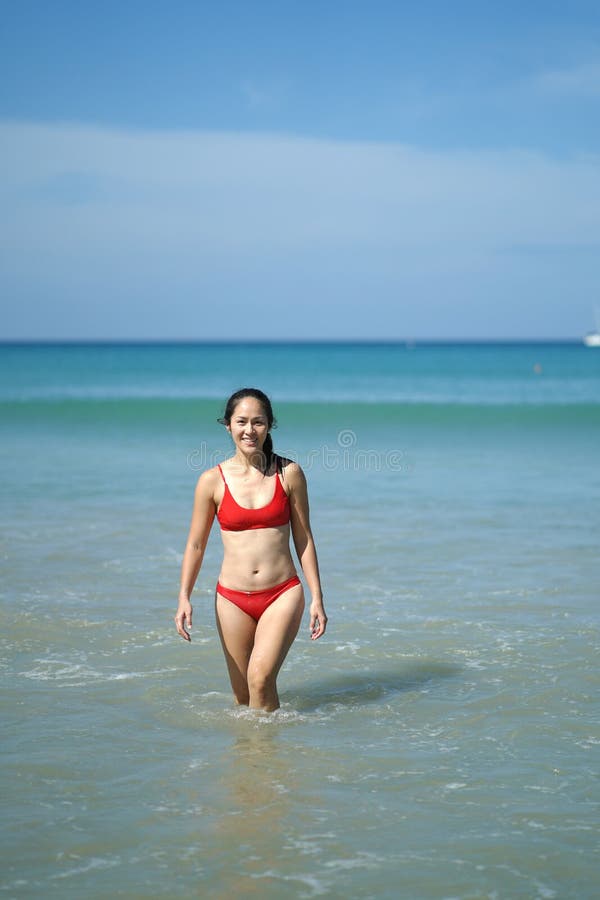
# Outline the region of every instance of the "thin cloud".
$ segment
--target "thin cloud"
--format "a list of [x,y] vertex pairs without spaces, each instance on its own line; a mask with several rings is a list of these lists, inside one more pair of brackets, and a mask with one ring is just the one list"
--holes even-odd
[[591,62],[570,68],[550,70],[540,73],[534,80],[535,86],[546,93],[561,96],[600,97],[600,62]]
[[231,133],[121,131],[86,127],[6,124],[0,127],[2,169],[0,191],[23,216],[31,215],[30,227],[36,230],[36,205],[59,216],[63,207],[72,207],[75,191],[83,218],[100,225],[107,211],[121,229],[147,229],[150,221],[162,232],[161,222],[212,243],[256,245],[262,241],[296,245],[298,241],[359,242],[435,246],[442,241],[457,247],[468,241],[481,246],[519,236],[526,242],[573,242],[600,237],[600,168],[598,159],[557,161],[532,152],[432,151],[391,143],[327,141],[287,136]]
[[[56,304],[67,304],[73,330],[93,306],[96,330],[121,331],[134,297],[140,318],[158,334],[172,318],[181,333],[203,302],[202,327],[218,333],[220,308],[235,310],[248,298],[252,304],[254,329],[275,321],[282,297],[306,311],[303,327],[310,331],[326,304],[343,303],[344,323],[335,318],[329,328],[367,334],[397,320],[398,298],[419,297],[414,307],[405,307],[399,330],[414,333],[428,329],[433,315],[440,328],[484,333],[492,309],[504,317],[512,307],[517,322],[531,298],[532,283],[546,304],[562,277],[572,298],[582,266],[573,266],[570,255],[600,242],[600,159],[554,160],[536,152],[434,151],[392,143],[330,141],[271,134],[135,131],[76,126],[0,123],[0,227],[3,233],[1,292],[12,300],[13,333],[26,333],[22,298],[28,298],[27,316],[48,330],[57,319]],[[557,248],[561,253],[540,255],[538,247]],[[448,305],[446,327],[440,303]]]

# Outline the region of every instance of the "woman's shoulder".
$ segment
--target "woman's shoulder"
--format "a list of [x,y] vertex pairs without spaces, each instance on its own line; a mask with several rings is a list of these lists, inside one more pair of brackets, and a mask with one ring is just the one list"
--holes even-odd
[[217,465],[201,473],[198,479],[196,489],[198,493],[213,494],[216,488],[222,481],[222,476],[218,465]]
[[292,483],[297,482],[304,479],[304,474],[300,465],[295,461],[291,459],[277,455],[276,460],[277,470],[282,474],[284,481]]

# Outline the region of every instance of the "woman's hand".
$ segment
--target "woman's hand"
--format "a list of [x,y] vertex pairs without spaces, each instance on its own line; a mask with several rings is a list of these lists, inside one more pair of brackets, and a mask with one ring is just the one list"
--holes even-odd
[[325,633],[327,622],[327,617],[325,613],[322,601],[318,600],[312,600],[310,607],[310,616],[309,629],[312,641],[319,638]]
[[192,627],[192,606],[189,600],[180,600],[177,612],[174,619],[178,634],[191,643],[191,638],[189,631]]

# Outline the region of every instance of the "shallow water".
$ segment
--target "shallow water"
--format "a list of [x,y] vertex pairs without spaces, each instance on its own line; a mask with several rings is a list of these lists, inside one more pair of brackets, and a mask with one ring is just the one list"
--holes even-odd
[[[77,351],[87,365],[79,397],[68,397],[65,384],[77,385],[72,350],[53,348],[56,396],[41,398],[46,362],[32,369],[32,348],[22,350],[27,394],[13,356],[4,381],[1,458],[4,472],[0,662],[4,679],[2,893],[8,897],[227,897],[590,898],[597,896],[600,727],[598,659],[600,365],[581,348],[533,348],[545,371],[555,358],[557,388],[539,390],[526,348],[495,348],[487,363],[498,382],[490,404],[476,376],[481,347],[437,355],[429,347],[427,363],[448,399],[457,391],[457,378],[468,372],[470,403],[317,403],[301,393],[303,357],[289,376],[295,394],[279,398],[276,446],[300,459],[307,472],[330,625],[324,640],[310,642],[306,622],[280,676],[281,710],[271,716],[234,709],[211,610],[220,554],[220,537],[213,533],[195,596],[193,644],[184,645],[171,626],[180,565],[196,475],[228,446],[214,422],[212,395],[180,396],[196,385],[181,379],[177,350],[109,348],[120,396],[104,397],[107,357]],[[146,371],[178,396],[134,397],[137,353],[144,355],[137,387],[146,385]],[[309,351],[341,385],[349,358],[314,347]],[[362,391],[385,390],[391,362],[384,373],[365,358]],[[520,365],[523,394],[537,392],[533,400],[496,403]],[[248,376],[232,350],[228,360],[242,383]]]

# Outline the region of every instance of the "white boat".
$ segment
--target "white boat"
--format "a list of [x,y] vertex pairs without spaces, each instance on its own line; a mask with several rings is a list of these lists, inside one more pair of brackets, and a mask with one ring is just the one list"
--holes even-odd
[[595,332],[590,332],[584,336],[583,340],[584,344],[588,347],[600,347],[600,332],[594,331]]
[[595,313],[594,319],[595,317],[596,330],[587,333],[582,339],[586,347],[600,347],[600,315],[597,306],[594,311]]

